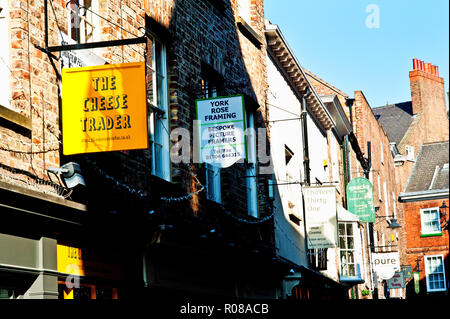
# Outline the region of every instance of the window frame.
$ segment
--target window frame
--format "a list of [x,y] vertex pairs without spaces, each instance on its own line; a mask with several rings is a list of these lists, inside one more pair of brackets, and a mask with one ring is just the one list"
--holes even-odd
[[[205,179],[206,197],[207,199],[218,203],[222,203],[221,180],[221,168],[215,166],[208,163],[204,163],[205,171]],[[204,71],[202,73],[201,78],[202,98],[211,98],[218,97],[220,88],[219,85],[219,79],[209,67],[203,66]]]
[[[85,6],[85,0],[72,0],[67,3],[67,33],[68,37],[77,43],[84,43],[96,41],[98,36],[99,30],[99,18],[90,11],[85,9],[83,14],[83,10],[79,8]],[[98,0],[91,0],[90,10],[94,12],[98,11]],[[86,37],[86,24],[90,25],[91,29],[92,29],[89,37]],[[78,29],[76,32],[76,39],[73,38],[73,29]],[[78,8],[73,10],[70,5],[77,5],[78,2]],[[78,18],[75,22],[73,18],[78,17]],[[78,28],[75,25],[79,24]]]
[[[156,176],[169,182],[171,181],[170,143],[169,109],[168,96],[168,82],[167,51],[165,43],[156,36],[151,34],[147,34],[151,41],[152,58],[150,66],[146,61],[146,70],[148,78],[148,72],[152,72],[151,77],[152,84],[151,89],[152,90],[151,101],[147,95],[147,100],[151,110],[148,116],[149,142],[149,146],[152,156],[151,170],[152,175]],[[161,51],[159,55],[156,53],[158,44]],[[155,145],[160,145],[161,151],[158,152]],[[158,56],[162,59],[161,63],[156,61]],[[159,71],[157,64],[162,68]],[[147,92],[149,92],[148,83],[147,84]],[[158,77],[162,79],[160,84]]]
[[248,156],[246,172],[246,179],[247,201],[247,209],[249,216],[253,217],[258,218],[259,214],[258,210],[257,187],[257,172],[256,165],[257,161],[256,154],[256,133],[254,117],[255,117],[255,113],[247,109],[245,109],[246,114],[245,115],[247,128],[246,132],[247,144],[247,152]]
[[[429,208],[422,208],[420,209],[421,229],[421,234],[424,235],[438,234],[442,233],[442,229],[440,224],[440,220],[439,207],[433,207]],[[428,211],[433,211],[433,210],[437,211],[437,219],[439,230],[435,231],[429,231],[425,226],[425,222],[429,222],[431,220],[426,220],[424,217],[425,213],[423,212]]]
[[[424,257],[425,273],[426,280],[427,292],[439,292],[446,291],[447,289],[446,285],[445,268],[445,263],[443,254],[439,254],[437,255],[425,255]],[[443,288],[434,289],[430,288],[430,281],[429,279],[431,275],[436,275],[436,273],[430,273],[429,270],[429,263],[430,263],[429,259],[436,258],[436,257],[440,259],[441,263],[440,264],[442,267],[442,272],[438,273],[443,275],[442,276]]]
[[[358,271],[357,253],[355,235],[355,227],[354,222],[347,222],[343,221],[338,223],[338,228],[339,250],[339,271],[341,277],[350,278],[359,276]],[[344,238],[346,248],[348,244],[347,239],[349,237],[353,238],[353,249],[345,248],[341,248],[341,238]],[[341,255],[343,251],[347,253],[345,255],[348,259],[348,252],[352,252],[353,262],[352,264],[347,261],[343,264]],[[345,234],[343,235],[340,234],[339,229],[341,225],[345,225]],[[350,274],[348,265],[353,264],[354,268],[354,274],[352,275]],[[347,231],[347,227],[352,227],[352,233],[350,237]],[[347,274],[344,274],[343,268],[344,264],[347,268]]]

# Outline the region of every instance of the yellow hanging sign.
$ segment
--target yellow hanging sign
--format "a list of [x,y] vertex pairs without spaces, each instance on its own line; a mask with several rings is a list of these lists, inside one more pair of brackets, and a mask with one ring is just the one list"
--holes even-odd
[[145,66],[144,61],[135,63],[117,64],[87,67],[63,69],[62,74],[63,95],[62,109],[63,151],[64,155],[98,152],[138,149],[144,149],[148,147]]

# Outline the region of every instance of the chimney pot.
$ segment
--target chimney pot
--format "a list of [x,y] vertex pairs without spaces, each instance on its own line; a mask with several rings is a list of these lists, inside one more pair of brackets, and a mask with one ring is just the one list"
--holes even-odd
[[417,61],[418,63],[417,59],[414,58],[413,61],[413,70],[416,70],[417,68]]
[[436,66],[436,75],[439,76],[439,68],[440,67]]

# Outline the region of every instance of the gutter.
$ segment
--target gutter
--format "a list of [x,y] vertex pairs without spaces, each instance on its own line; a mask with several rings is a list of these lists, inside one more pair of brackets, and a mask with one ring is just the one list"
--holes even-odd
[[399,196],[399,200],[403,202],[423,201],[426,200],[439,199],[448,198],[449,196],[449,189],[442,189],[438,190],[433,190],[421,191],[405,193],[400,193]]

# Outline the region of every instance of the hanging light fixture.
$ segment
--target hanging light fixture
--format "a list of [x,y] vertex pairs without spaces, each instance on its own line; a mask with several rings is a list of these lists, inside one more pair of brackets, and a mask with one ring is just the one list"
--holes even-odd
[[401,225],[397,223],[397,219],[396,218],[392,218],[390,222],[389,226],[387,226],[387,228],[392,229],[397,229],[402,227]]

